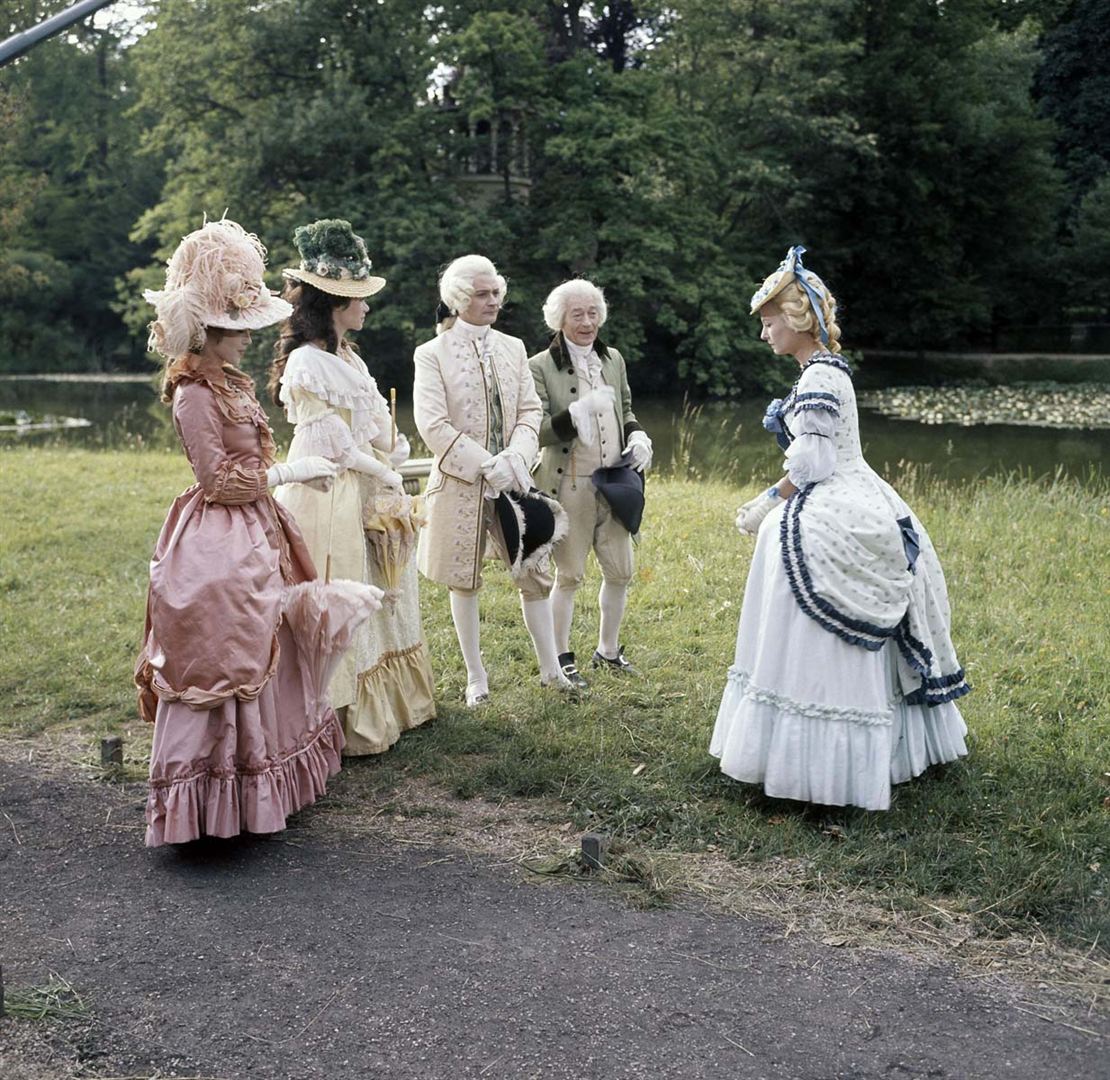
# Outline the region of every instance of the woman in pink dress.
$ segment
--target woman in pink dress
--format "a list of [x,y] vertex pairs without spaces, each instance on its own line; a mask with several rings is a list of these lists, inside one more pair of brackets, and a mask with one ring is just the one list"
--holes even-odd
[[146,813],[148,846],[190,841],[204,835],[225,837],[282,830],[289,815],[315,801],[339,767],[343,736],[333,709],[314,689],[310,671],[281,612],[286,587],[315,578],[311,557],[291,516],[269,495],[279,483],[330,484],[335,466],[321,458],[305,458],[292,464],[275,464],[274,441],[250,378],[238,366],[254,330],[281,321],[291,309],[263,285],[264,250],[258,239],[227,219],[211,223],[185,237],[169,262],[165,290],[143,294],[157,309],[149,344],[166,358],[162,391],[196,480],[171,506],[152,559],[144,643],[135,668],[141,715],[155,725]]

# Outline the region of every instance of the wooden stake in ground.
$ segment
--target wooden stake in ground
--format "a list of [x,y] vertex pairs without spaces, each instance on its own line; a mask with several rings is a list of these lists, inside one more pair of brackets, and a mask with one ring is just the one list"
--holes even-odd
[[609,847],[609,837],[601,833],[590,832],[583,834],[581,840],[581,846],[583,861],[588,869],[600,869],[604,867],[606,855]]
[[101,764],[105,766],[123,766],[123,740],[119,736],[101,739]]

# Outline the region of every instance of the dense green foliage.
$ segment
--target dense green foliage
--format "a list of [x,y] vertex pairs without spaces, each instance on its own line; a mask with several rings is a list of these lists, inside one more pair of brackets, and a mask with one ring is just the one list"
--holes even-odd
[[[0,371],[98,370],[132,366],[141,361],[141,347],[113,309],[117,278],[133,265],[148,261],[152,252],[128,238],[138,216],[159,196],[161,161],[138,154],[145,114],[138,107],[131,56],[122,46],[122,30],[87,21],[76,25],[66,38],[42,45],[0,73]],[[67,5],[60,0],[45,3],[16,1],[2,5],[0,36],[21,29]]]
[[[639,365],[637,388],[727,393],[763,382],[767,365],[746,312],[746,297],[792,242],[802,242],[841,299],[847,344],[938,347],[988,344],[1009,327],[1104,312],[1110,283],[1104,249],[1110,145],[1103,64],[1110,14],[1099,0],[778,0],[628,0],[603,6],[575,0],[317,1],[152,0],[82,25],[0,72],[0,371],[141,365],[146,307],[138,296],[183,233],[225,208],[269,244],[275,269],[291,258],[293,227],[320,216],[351,219],[390,286],[375,299],[363,341],[387,380],[405,385],[411,347],[431,333],[437,268],[467,249],[490,253],[512,281],[503,326],[537,346],[545,336],[538,309],[546,290],[570,274],[587,274],[609,290],[612,314],[609,335]],[[5,5],[10,30],[62,5],[19,0]]]

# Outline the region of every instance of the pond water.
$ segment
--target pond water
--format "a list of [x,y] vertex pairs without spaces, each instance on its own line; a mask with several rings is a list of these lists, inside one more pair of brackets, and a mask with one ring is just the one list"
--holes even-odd
[[[935,475],[958,481],[981,475],[1019,470],[1039,477],[1061,472],[1081,479],[1110,474],[1110,428],[1053,428],[995,423],[967,426],[954,423],[923,423],[887,417],[872,409],[861,409],[861,426],[866,457],[876,469],[889,474],[905,461],[926,467]],[[27,443],[106,448],[177,445],[167,408],[159,403],[151,380],[56,381],[52,379],[0,378],[0,414],[24,410],[30,414],[78,417],[91,421],[89,426],[46,432],[0,433],[0,446]],[[714,402],[691,408],[680,401],[638,400],[636,414],[654,440],[657,469],[741,480],[770,477],[781,465],[781,455],[760,424],[765,401],[752,399],[738,402]],[[277,409],[268,409],[280,448],[288,445],[292,430]],[[399,425],[416,444],[410,403],[399,404]],[[414,444],[415,457],[427,451]]]

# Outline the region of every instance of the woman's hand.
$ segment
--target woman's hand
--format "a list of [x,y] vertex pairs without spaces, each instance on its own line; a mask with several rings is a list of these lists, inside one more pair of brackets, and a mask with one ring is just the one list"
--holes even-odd
[[777,486],[769,489],[740,507],[735,520],[736,529],[743,535],[755,535],[764,519],[773,509],[784,501]]
[[269,468],[266,473],[268,486],[272,488],[283,484],[294,483],[302,483],[319,491],[326,492],[330,490],[339,469],[335,463],[321,456],[307,456],[290,462],[276,463]]
[[348,460],[349,468],[368,476],[384,487],[399,491],[403,490],[403,479],[400,474],[371,454],[356,450],[349,455]]
[[392,450],[388,452],[389,463],[395,470],[409,459],[411,451],[409,441],[405,435],[401,432],[397,432],[396,442]]

